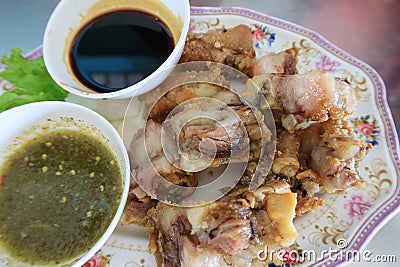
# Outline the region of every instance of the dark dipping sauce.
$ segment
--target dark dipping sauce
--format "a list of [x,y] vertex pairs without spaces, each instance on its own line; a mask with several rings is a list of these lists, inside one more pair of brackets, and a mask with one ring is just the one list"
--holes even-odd
[[109,13],[100,16],[96,18],[82,28],[73,43],[70,56],[70,60],[73,72],[82,84],[93,90],[101,93],[105,93],[120,90],[136,83],[144,79],[157,69],[168,57],[174,49],[174,40],[171,32],[167,26],[158,18],[143,12],[131,10],[123,10]]
[[72,130],[63,130],[40,136],[24,145],[13,154],[0,168],[0,244],[14,257],[21,261],[34,264],[52,264],[71,259],[90,249],[98,240],[108,227],[118,208],[123,188],[122,173],[116,158],[107,146],[89,135]]

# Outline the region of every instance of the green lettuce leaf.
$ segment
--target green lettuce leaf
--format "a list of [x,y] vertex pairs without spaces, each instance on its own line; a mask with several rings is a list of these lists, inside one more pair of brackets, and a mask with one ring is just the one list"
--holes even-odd
[[1,77],[10,82],[16,87],[14,90],[6,92],[0,95],[0,112],[21,105],[33,102],[46,101],[62,101],[67,97],[67,92],[55,83],[49,74],[45,66],[43,58],[32,60],[27,59],[21,56],[22,49],[15,48],[10,51],[10,55],[8,58],[6,55],[1,58],[0,62],[6,66],[5,70],[0,73],[0,77]]

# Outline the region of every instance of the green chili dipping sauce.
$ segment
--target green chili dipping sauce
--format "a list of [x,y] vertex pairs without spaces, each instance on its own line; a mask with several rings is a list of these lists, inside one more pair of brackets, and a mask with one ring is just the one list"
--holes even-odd
[[49,264],[70,259],[90,249],[106,230],[117,210],[123,188],[122,173],[116,157],[106,145],[87,134],[72,130],[61,130],[38,137],[25,144],[7,159],[0,169],[0,244],[14,256],[22,261],[34,264]]

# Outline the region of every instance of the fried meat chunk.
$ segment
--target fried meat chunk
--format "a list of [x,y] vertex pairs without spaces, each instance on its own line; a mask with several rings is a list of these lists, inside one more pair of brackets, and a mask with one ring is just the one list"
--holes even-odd
[[280,121],[284,128],[291,132],[301,129],[307,128],[310,124],[317,122],[323,122],[329,119],[344,120],[356,111],[356,99],[355,92],[348,83],[334,77],[332,73],[316,70],[307,73],[290,75],[284,74],[269,74],[256,76],[249,80],[247,88],[243,95],[247,99],[252,103],[260,103],[260,107],[282,111]]
[[266,186],[259,188],[257,192],[252,193],[242,188],[235,190],[224,197],[212,203],[205,205],[191,208],[175,207],[166,204],[160,203],[149,211],[149,219],[150,251],[155,253],[158,265],[164,266],[263,266],[263,262],[258,259],[258,252],[266,245],[272,249],[278,249],[293,244],[297,236],[297,232],[293,224],[293,219],[295,215],[296,199],[296,193],[291,193],[287,183],[280,181],[272,181]]
[[277,53],[272,52],[265,55],[259,59],[253,64],[252,69],[252,76],[274,73],[295,74],[297,73],[297,68],[296,68],[298,60],[298,50],[296,47],[292,47],[281,52]]
[[357,172],[358,165],[361,160],[368,152],[371,146],[363,141],[356,138],[354,133],[346,121],[330,120],[326,122],[313,125],[302,131],[302,143],[300,149],[300,156],[310,170],[304,174],[299,173],[298,176],[304,179],[306,177],[311,180],[322,186],[325,191],[329,192],[333,192],[345,190],[351,187],[362,187],[364,182]]
[[255,62],[256,56],[253,44],[252,31],[248,26],[241,24],[235,27],[227,29],[223,28],[205,33],[189,33],[187,37],[186,43],[179,63],[197,61],[210,61],[225,64],[235,68],[241,71],[247,75],[251,75],[253,63]]

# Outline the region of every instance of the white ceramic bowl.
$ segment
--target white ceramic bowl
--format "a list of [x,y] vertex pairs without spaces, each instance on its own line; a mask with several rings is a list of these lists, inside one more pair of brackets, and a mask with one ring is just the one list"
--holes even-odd
[[[101,99],[102,98],[128,98],[145,93],[155,87],[167,77],[168,73],[164,71],[177,63],[182,53],[190,21],[190,6],[188,0],[99,0],[63,0],[58,5],[53,12],[47,24],[43,41],[43,55],[46,66],[51,76],[61,87],[70,92],[84,97]],[[69,46],[72,32],[84,24],[94,16],[92,11],[96,9],[97,15],[102,14],[117,10],[121,10],[120,5],[134,9],[145,4],[154,3],[153,11],[157,13],[160,11],[157,6],[160,4],[169,9],[172,13],[173,20],[180,29],[171,29],[176,40],[175,47],[171,54],[157,70],[142,80],[126,88],[114,92],[100,93],[94,91],[84,85],[73,76],[68,65],[68,54],[65,53],[65,47],[69,51]],[[101,8],[98,8],[100,2],[102,2]],[[92,7],[96,4],[96,8]],[[168,20],[165,21],[169,25]]]
[[[99,140],[103,139],[105,145],[109,147],[119,161],[123,180],[123,188],[118,208],[113,218],[102,235],[88,251],[82,251],[81,255],[67,261],[59,264],[61,266],[81,266],[100,249],[110,236],[117,225],[121,216],[126,202],[130,181],[129,159],[124,145],[120,136],[113,126],[104,118],[97,113],[85,107],[71,103],[54,101],[40,102],[23,105],[0,113],[0,124],[5,126],[5,130],[0,132],[0,166],[3,164],[8,153],[13,153],[9,151],[10,145],[15,144],[17,147],[21,145],[33,136],[37,136],[42,127],[37,126],[49,126],[54,129],[59,128],[65,128],[77,130],[82,130],[94,136]],[[0,246],[0,266],[31,266],[30,264],[18,262],[14,259]],[[68,118],[67,122],[60,118]],[[28,134],[26,129],[31,129]],[[54,122],[48,122],[49,118]]]

